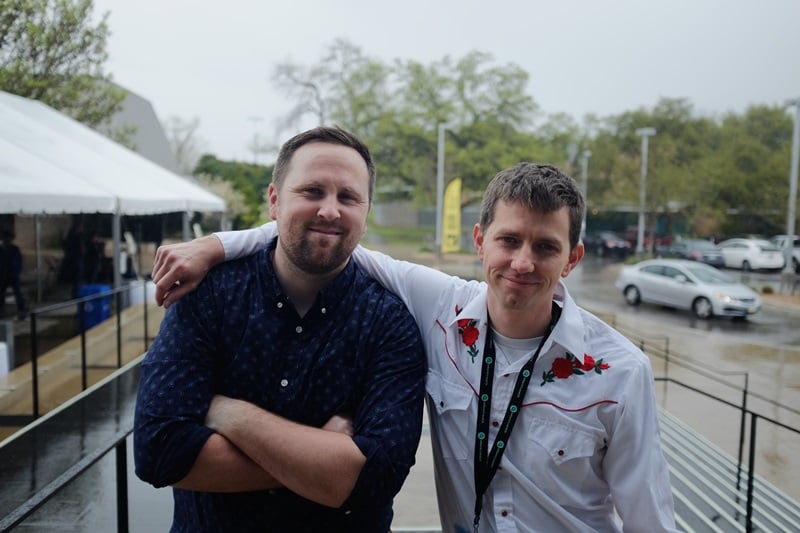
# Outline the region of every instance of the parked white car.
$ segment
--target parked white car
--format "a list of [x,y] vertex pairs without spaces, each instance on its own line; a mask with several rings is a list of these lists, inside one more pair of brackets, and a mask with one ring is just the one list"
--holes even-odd
[[780,249],[784,251],[788,244],[792,249],[791,253],[792,255],[792,268],[795,273],[800,273],[800,239],[797,235],[793,236],[785,235],[776,235],[770,239],[770,242]]
[[785,262],[783,251],[769,241],[761,239],[734,238],[721,242],[718,246],[723,256],[725,267],[740,269],[747,271],[754,270],[779,270],[783,269]]
[[627,304],[638,305],[643,302],[651,303],[690,311],[699,318],[706,319],[714,315],[744,318],[761,310],[762,303],[758,295],[750,288],[738,282],[716,268],[696,261],[672,259],[654,259],[623,267],[614,285],[622,292]]

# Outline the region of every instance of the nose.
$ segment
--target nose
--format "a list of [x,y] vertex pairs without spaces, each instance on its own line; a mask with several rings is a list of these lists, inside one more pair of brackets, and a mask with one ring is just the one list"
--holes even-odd
[[535,267],[533,254],[526,250],[518,250],[512,259],[510,266],[515,271],[522,274],[533,272]]
[[331,221],[336,220],[341,217],[338,200],[334,195],[327,195],[320,203],[317,215],[327,221]]

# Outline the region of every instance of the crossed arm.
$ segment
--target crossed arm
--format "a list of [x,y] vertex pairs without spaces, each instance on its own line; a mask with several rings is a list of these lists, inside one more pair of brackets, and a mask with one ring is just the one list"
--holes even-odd
[[339,507],[349,497],[366,459],[351,438],[353,433],[352,422],[347,418],[335,415],[321,428],[308,427],[279,417],[247,402],[217,395],[212,401],[205,423],[216,432],[209,437],[188,474],[173,486],[189,490],[212,492],[233,492],[284,487],[312,501],[332,507]]

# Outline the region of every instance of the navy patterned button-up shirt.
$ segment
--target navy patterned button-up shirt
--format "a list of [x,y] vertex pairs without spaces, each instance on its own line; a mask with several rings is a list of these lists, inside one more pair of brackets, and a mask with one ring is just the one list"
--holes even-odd
[[402,303],[350,261],[344,271],[320,293],[314,307],[301,319],[284,295],[268,256],[275,243],[250,257],[225,263],[211,271],[199,288],[169,307],[160,332],[143,362],[135,416],[134,453],[137,475],[158,487],[174,484],[187,474],[212,431],[203,424],[212,396],[217,393],[251,402],[275,414],[310,426],[321,427],[333,414],[350,414],[354,424],[354,439],[367,461],[349,498],[339,510],[317,505],[285,489],[236,493],[207,493],[174,489],[175,506],[172,531],[388,531],[392,516],[391,504],[413,464],[420,435],[425,373],[425,358],[417,326]]

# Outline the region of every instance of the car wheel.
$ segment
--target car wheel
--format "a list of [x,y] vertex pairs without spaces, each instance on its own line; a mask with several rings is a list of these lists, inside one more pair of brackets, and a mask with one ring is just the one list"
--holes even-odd
[[742,263],[742,270],[744,271],[748,271],[748,272],[752,270],[750,263],[746,260],[745,259]]
[[641,303],[641,297],[640,292],[637,287],[630,285],[625,288],[624,293],[624,297],[626,301],[629,305],[635,306]]
[[703,297],[699,297],[695,299],[692,305],[692,310],[694,314],[697,318],[704,319],[710,318],[713,313],[713,308],[711,302],[707,298]]

